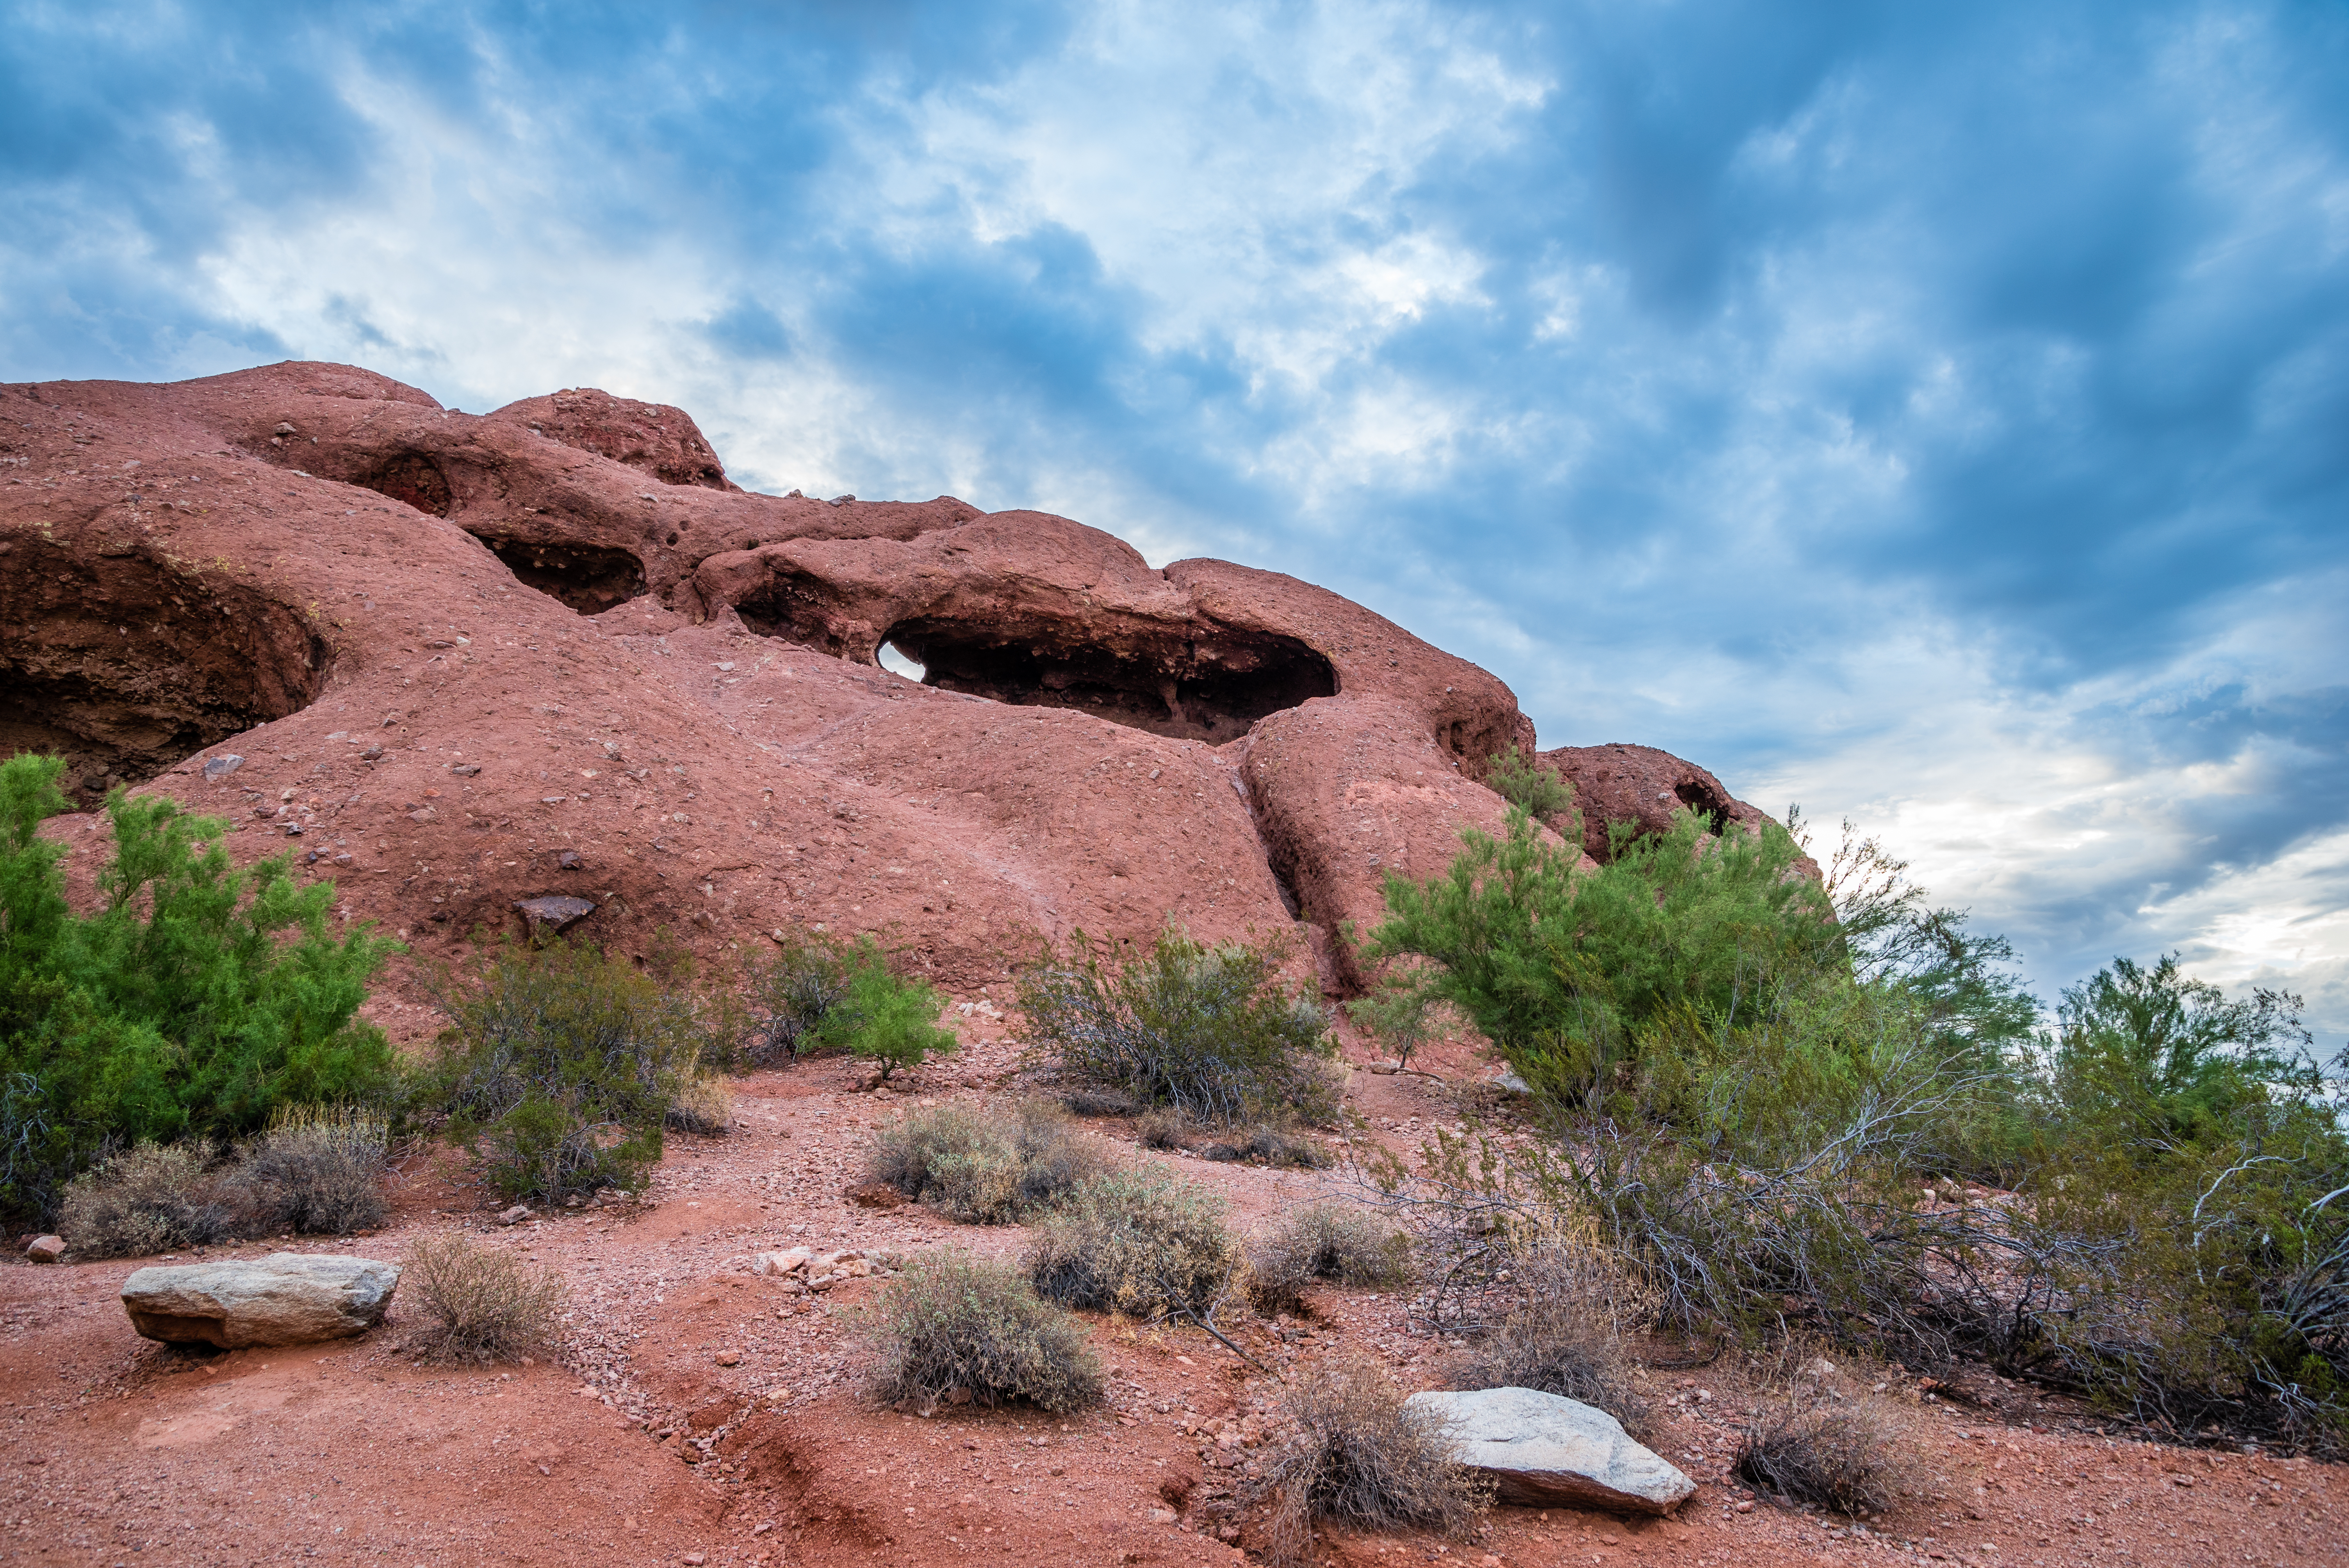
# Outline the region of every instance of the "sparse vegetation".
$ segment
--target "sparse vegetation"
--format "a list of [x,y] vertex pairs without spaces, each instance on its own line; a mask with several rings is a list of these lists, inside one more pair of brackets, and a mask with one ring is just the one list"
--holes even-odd
[[1105,1386],[1102,1371],[1078,1323],[1047,1303],[1009,1266],[957,1253],[917,1256],[884,1289],[864,1323],[883,1352],[874,1387],[883,1400],[927,1411],[944,1403],[968,1402],[986,1407],[1021,1401],[1058,1413],[1099,1402]]
[[0,763],[0,1211],[54,1215],[68,1181],[110,1149],[186,1139],[225,1140],[259,1130],[281,1107],[317,1101],[381,1103],[395,1090],[395,1061],[383,1035],[355,1016],[377,968],[397,947],[364,925],[331,934],[332,883],[299,884],[283,855],[238,870],[220,843],[226,824],[161,798],[136,799],[118,788],[105,801],[112,852],[97,875],[102,906],[85,918],[68,908],[59,863],[64,849],[37,836],[39,822],[71,808],[57,786],[63,761],[26,753]]
[[1278,982],[1281,954],[1275,944],[1206,946],[1169,928],[1148,953],[1115,961],[1079,934],[1067,954],[1049,953],[1021,975],[1019,995],[1031,1046],[1057,1058],[1063,1071],[1075,1080],[1124,1091],[1144,1105],[1169,1109],[1195,1122],[1229,1125],[1294,1119],[1322,1124],[1335,1116],[1338,1082],[1328,1063],[1335,1049],[1325,1009],[1310,994],[1284,992]]
[[1072,1307],[1117,1312],[1154,1321],[1176,1315],[1208,1323],[1235,1283],[1243,1261],[1241,1247],[1226,1224],[1224,1200],[1198,1185],[1148,1168],[1105,1172],[1077,1183],[1061,1207],[1040,1219],[1027,1264],[1029,1276],[1044,1298]]
[[1750,1423],[1739,1444],[1735,1472],[1784,1501],[1817,1505],[1849,1516],[1873,1516],[1890,1509],[1913,1489],[1917,1460],[1914,1439],[1906,1423],[1878,1403],[1852,1401],[1831,1403],[1799,1401]]
[[430,1359],[480,1363],[510,1361],[553,1344],[564,1295],[561,1280],[553,1271],[531,1268],[509,1253],[481,1245],[458,1232],[422,1237],[409,1246],[402,1277],[403,1299],[420,1310],[423,1323],[404,1325],[409,1348]]
[[1404,1409],[1404,1396],[1373,1363],[1350,1360],[1318,1369],[1299,1385],[1287,1401],[1287,1413],[1299,1433],[1269,1468],[1258,1489],[1274,1504],[1266,1555],[1276,1563],[1293,1564],[1309,1561],[1312,1525],[1323,1520],[1365,1528],[1418,1527],[1464,1536],[1491,1504],[1491,1484],[1459,1462],[1439,1421]]
[[142,1144],[112,1157],[72,1182],[63,1199],[60,1231],[77,1255],[91,1259],[147,1255],[207,1244],[231,1233],[235,1216],[233,1197],[208,1140],[195,1140],[174,1145]]
[[1620,1283],[1604,1276],[1606,1261],[1586,1251],[1550,1247],[1517,1258],[1509,1273],[1516,1302],[1480,1336],[1455,1357],[1448,1370],[1453,1386],[1465,1389],[1522,1387],[1568,1398],[1612,1414],[1633,1436],[1648,1439],[1654,1432],[1653,1412],[1634,1377],[1634,1361],[1624,1342]]
[[239,1226],[246,1234],[294,1233],[342,1233],[379,1225],[387,1213],[382,1186],[388,1140],[388,1124],[382,1116],[356,1108],[307,1106],[282,1110],[269,1128],[249,1146],[229,1182],[242,1202]]
[[1081,1181],[1108,1168],[1108,1157],[1097,1140],[1073,1129],[1066,1113],[1048,1102],[1029,1099],[1004,1109],[978,1109],[952,1104],[911,1112],[876,1131],[867,1171],[871,1177],[965,1222],[1009,1224],[1060,1201]]
[[1377,1215],[1354,1206],[1325,1202],[1293,1211],[1278,1220],[1249,1252],[1248,1296],[1260,1312],[1299,1311],[1304,1306],[1304,1293],[1315,1281],[1330,1281],[1350,1286],[1393,1286],[1412,1278],[1409,1240]]

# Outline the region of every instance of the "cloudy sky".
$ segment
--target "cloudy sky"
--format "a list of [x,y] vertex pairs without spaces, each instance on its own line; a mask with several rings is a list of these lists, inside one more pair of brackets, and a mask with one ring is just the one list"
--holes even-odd
[[1938,894],[2013,937],[2044,995],[2112,956],[2180,949],[2205,977],[2300,988],[2334,1047],[2349,1020],[2349,10],[2339,5],[1673,3],[1140,5],[182,5],[7,0],[0,52],[0,379],[191,377],[290,356],[361,362],[470,410],[574,384],[687,407],[747,486],[1044,508],[1112,530],[1158,562],[1204,553],[1289,572],[1343,592],[1506,678],[1550,745],[1638,739],[1701,760],[1755,802],[1878,832]]

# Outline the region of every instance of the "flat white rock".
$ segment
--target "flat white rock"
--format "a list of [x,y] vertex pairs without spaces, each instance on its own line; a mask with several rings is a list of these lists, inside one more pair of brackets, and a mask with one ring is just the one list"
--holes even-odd
[[1696,1484],[1681,1470],[1630,1438],[1612,1415],[1578,1401],[1536,1390],[1510,1387],[1467,1392],[1423,1392],[1410,1397],[1404,1408],[1442,1421],[1461,1461],[1496,1479],[1502,1501],[1542,1506],[1572,1506],[1658,1514],[1668,1512],[1693,1492]]
[[228,1348],[306,1343],[358,1335],[382,1321],[401,1272],[397,1264],[355,1256],[277,1253],[260,1259],[140,1268],[121,1287],[122,1302],[137,1333],[158,1341],[207,1343]]

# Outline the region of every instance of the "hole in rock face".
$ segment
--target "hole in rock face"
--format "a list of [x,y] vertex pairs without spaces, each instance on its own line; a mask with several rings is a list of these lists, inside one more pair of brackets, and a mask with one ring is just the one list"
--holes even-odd
[[1202,636],[1119,637],[1114,644],[1090,641],[1075,627],[1045,624],[1009,626],[919,618],[896,624],[885,639],[899,655],[921,666],[926,685],[1015,705],[1067,707],[1164,736],[1220,744],[1242,736],[1260,718],[1315,697],[1336,696],[1339,685],[1330,662],[1299,639],[1277,634],[1221,630]]
[[1707,817],[1711,832],[1716,837],[1725,831],[1730,820],[1728,803],[1698,781],[1691,780],[1676,784],[1673,793],[1683,805]]
[[926,678],[925,666],[909,658],[890,643],[885,642],[880,645],[876,656],[877,663],[885,669],[912,681],[922,682]]
[[114,784],[144,783],[191,754],[258,725],[297,712],[315,699],[326,678],[329,650],[293,609],[248,590],[209,584],[132,555],[78,560],[60,546],[37,544],[15,555],[0,580],[0,758],[30,751],[63,756],[68,768],[61,785],[82,805],[92,805]]
[[482,542],[526,585],[545,593],[582,614],[595,614],[647,591],[642,562],[633,552],[621,548],[575,544],[543,544],[483,537]]
[[407,452],[392,455],[369,474],[353,481],[429,515],[448,517],[453,503],[451,487],[438,465],[421,453]]

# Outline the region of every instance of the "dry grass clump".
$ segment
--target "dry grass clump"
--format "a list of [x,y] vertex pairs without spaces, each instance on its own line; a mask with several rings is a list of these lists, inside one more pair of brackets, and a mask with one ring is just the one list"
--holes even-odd
[[1128,1117],[1135,1115],[1143,1108],[1133,1097],[1119,1090],[1094,1087],[1075,1088],[1061,1095],[1061,1102],[1069,1111],[1079,1117]]
[[1325,1169],[1334,1162],[1328,1150],[1313,1140],[1269,1125],[1238,1130],[1198,1147],[1199,1157],[1213,1161],[1257,1161],[1275,1167]]
[[421,1307],[428,1322],[408,1334],[409,1346],[434,1359],[486,1363],[515,1359],[554,1341],[564,1293],[561,1279],[551,1270],[528,1269],[510,1253],[477,1244],[461,1233],[452,1232],[419,1238],[409,1250],[403,1281],[409,1287],[408,1300]]
[[1757,1486],[1795,1501],[1813,1503],[1850,1516],[1884,1513],[1913,1489],[1914,1439],[1907,1423],[1880,1404],[1854,1402],[1796,1405],[1750,1423],[1740,1443],[1735,1471]]
[[1074,1130],[1066,1112],[1046,1100],[1032,1099],[1018,1102],[1008,1113],[951,1105],[910,1113],[875,1132],[868,1162],[869,1176],[961,1222],[1008,1224],[1058,1202],[1083,1180],[1106,1169],[1109,1160],[1097,1140]]
[[734,1092],[730,1083],[716,1074],[698,1073],[684,1079],[666,1114],[666,1126],[678,1130],[706,1136],[724,1135],[732,1124]]
[[1267,1557],[1278,1564],[1308,1561],[1313,1523],[1324,1520],[1369,1528],[1419,1527],[1464,1535],[1492,1502],[1491,1482],[1458,1461],[1441,1420],[1404,1409],[1404,1396],[1374,1364],[1364,1360],[1325,1367],[1296,1387],[1286,1403],[1297,1433],[1268,1469],[1260,1489],[1273,1500]]
[[1029,1276],[1043,1297],[1068,1306],[1118,1312],[1155,1321],[1177,1315],[1209,1320],[1243,1264],[1240,1245],[1225,1223],[1226,1203],[1204,1187],[1148,1169],[1126,1169],[1092,1176],[1074,1185],[1062,1207],[1040,1221],[1027,1262]]
[[1383,1286],[1402,1284],[1413,1276],[1409,1240],[1371,1215],[1350,1206],[1325,1202],[1291,1212],[1278,1221],[1251,1251],[1248,1295],[1259,1312],[1297,1311],[1304,1305],[1303,1292],[1316,1280],[1325,1280],[1355,1286]]
[[381,1188],[388,1141],[388,1123],[378,1114],[355,1108],[309,1105],[286,1108],[246,1150],[244,1160],[230,1180],[244,1212],[240,1222],[249,1232],[342,1233],[380,1225],[388,1211]]
[[1653,1411],[1634,1380],[1632,1360],[1624,1346],[1617,1286],[1599,1261],[1574,1253],[1544,1253],[1519,1260],[1512,1274],[1521,1292],[1517,1302],[1487,1333],[1455,1358],[1448,1369],[1451,1381],[1459,1388],[1523,1387],[1571,1398],[1612,1414],[1633,1436],[1644,1438],[1654,1431]]
[[209,1243],[231,1233],[236,1216],[228,1178],[216,1169],[212,1145],[201,1141],[172,1145],[141,1144],[109,1159],[69,1184],[63,1201],[59,1231],[75,1253],[89,1259],[145,1255]]
[[941,1403],[994,1405],[1021,1401],[1058,1413],[1099,1401],[1105,1387],[1102,1367],[1077,1323],[1043,1301],[1011,1267],[957,1253],[917,1257],[885,1289],[864,1322],[884,1353],[874,1389],[888,1403],[933,1410]]

